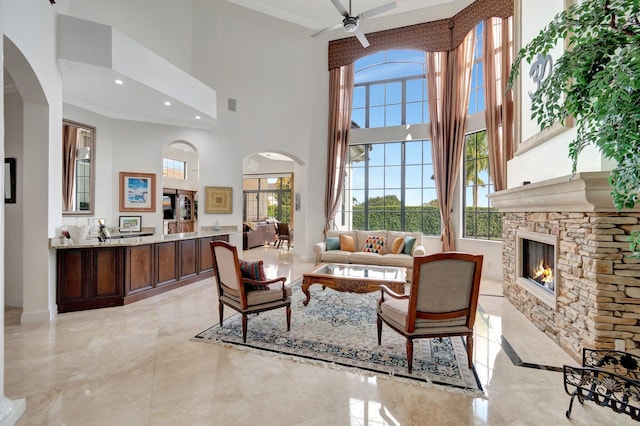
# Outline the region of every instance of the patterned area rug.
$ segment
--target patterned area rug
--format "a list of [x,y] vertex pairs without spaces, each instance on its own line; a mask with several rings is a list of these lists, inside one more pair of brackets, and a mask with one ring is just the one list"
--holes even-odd
[[335,368],[354,369],[359,373],[402,380],[425,386],[440,387],[444,390],[461,392],[476,397],[484,396],[475,371],[467,366],[464,342],[460,337],[425,339],[414,340],[413,374],[408,374],[405,347],[406,339],[383,324],[382,345],[377,346],[376,305],[380,293],[356,294],[338,292],[315,285],[311,287],[311,302],[305,307],[302,303],[304,297],[298,280],[293,286],[291,330],[287,333],[284,309],[277,309],[248,317],[247,344],[242,344],[241,317],[238,313],[225,320],[222,327],[215,325],[195,336],[192,340],[226,344],[243,349],[256,349],[260,352],[307,362],[312,361]]

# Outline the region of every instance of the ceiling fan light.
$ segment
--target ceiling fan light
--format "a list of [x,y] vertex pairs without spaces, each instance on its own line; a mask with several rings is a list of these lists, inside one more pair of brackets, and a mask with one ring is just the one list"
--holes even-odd
[[354,17],[346,17],[343,22],[344,30],[347,32],[351,32],[349,33],[356,31],[358,28],[358,19]]

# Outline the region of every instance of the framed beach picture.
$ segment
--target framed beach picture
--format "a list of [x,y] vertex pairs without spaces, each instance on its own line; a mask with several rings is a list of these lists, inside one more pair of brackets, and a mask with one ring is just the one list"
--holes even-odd
[[205,213],[217,213],[228,214],[232,213],[232,187],[213,187],[207,186],[205,189]]
[[141,232],[141,216],[119,216],[119,232]]
[[120,184],[120,212],[156,212],[156,207],[155,197],[156,189],[155,174],[128,172],[120,172],[119,176]]

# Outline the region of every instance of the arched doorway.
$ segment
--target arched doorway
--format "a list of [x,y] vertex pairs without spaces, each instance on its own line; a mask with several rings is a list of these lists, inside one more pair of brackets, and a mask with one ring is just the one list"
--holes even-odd
[[169,234],[188,232],[193,232],[198,229],[197,222],[199,175],[199,158],[197,148],[187,141],[173,141],[163,151],[163,173],[162,177],[163,197],[162,207],[163,223],[163,234]]
[[4,149],[5,157],[16,158],[16,204],[6,204],[4,211],[4,246],[12,249],[5,251],[3,280],[4,278],[5,303],[10,306],[22,308],[21,323],[47,321],[55,315],[54,276],[49,274],[51,258],[47,246],[41,243],[49,234],[49,228],[53,227],[49,212],[61,210],[61,198],[55,201],[48,192],[56,173],[48,166],[58,160],[61,165],[62,152],[53,153],[49,146],[60,141],[50,141],[50,112],[47,97],[33,68],[21,51],[6,35],[3,39],[4,60],[5,92]]
[[[254,153],[244,158],[243,165],[243,218],[244,226],[265,222],[274,224],[274,228],[278,229],[276,223],[285,223],[289,229],[294,229],[296,222],[296,214],[300,209],[301,161],[288,153],[270,151]],[[243,248],[248,249],[253,248],[249,238]],[[263,242],[268,243],[276,242],[270,238]]]

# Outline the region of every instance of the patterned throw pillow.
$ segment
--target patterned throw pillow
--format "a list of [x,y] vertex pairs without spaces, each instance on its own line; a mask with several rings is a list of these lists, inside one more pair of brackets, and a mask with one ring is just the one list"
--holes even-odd
[[[239,259],[240,268],[241,272],[243,278],[247,278],[252,280],[261,281],[266,280],[266,274],[264,269],[264,265],[262,260],[254,262],[250,262]],[[245,288],[248,290],[269,290],[269,285],[263,284],[245,283]]]
[[354,252],[355,250],[355,243],[353,237],[348,235],[341,234],[339,237],[340,246],[340,250],[345,251]]
[[391,253],[396,254],[401,254],[404,247],[405,242],[404,241],[404,237],[397,237],[393,242],[391,248]]
[[366,240],[364,247],[363,252],[367,252],[376,253],[382,254],[384,247],[384,237],[369,235]]

